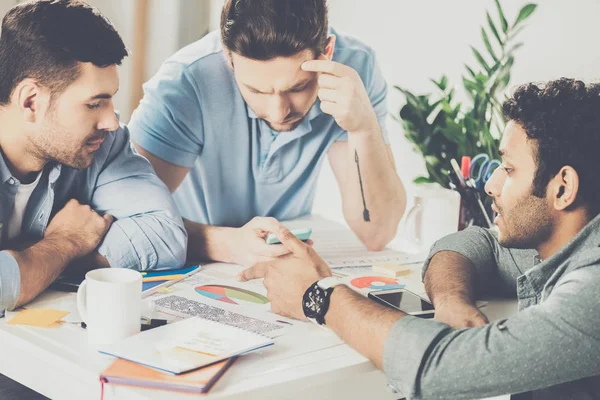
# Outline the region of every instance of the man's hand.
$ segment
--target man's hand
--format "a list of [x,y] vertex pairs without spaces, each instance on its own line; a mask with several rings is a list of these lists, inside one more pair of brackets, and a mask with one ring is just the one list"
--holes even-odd
[[231,229],[231,233],[228,237],[227,250],[229,257],[228,261],[234,263],[249,267],[261,262],[270,261],[290,253],[290,251],[283,244],[276,244],[268,245],[265,240],[269,233],[277,233],[283,226],[277,219],[269,217],[256,217],[243,226],[244,227]]
[[258,264],[242,272],[237,278],[241,281],[264,278],[264,285],[268,292],[267,296],[271,303],[271,310],[276,313],[298,319],[305,319],[302,304],[302,299],[305,292],[313,283],[323,278],[331,276],[331,270],[324,260],[318,255],[310,245],[304,243],[298,239],[285,227],[278,231],[274,232],[291,254],[273,261]]
[[435,310],[435,319],[439,321],[447,324],[454,328],[468,328],[486,325],[489,321],[485,315],[481,313],[477,307],[460,300],[446,300],[448,301],[437,302]]
[[325,113],[333,116],[340,127],[349,132],[369,132],[378,130],[379,126],[376,115],[361,78],[355,70],[343,64],[327,60],[322,55],[321,59],[304,62],[301,67],[305,71],[320,73],[318,80],[319,89],[318,96],[321,101],[321,110]]
[[45,240],[57,240],[57,242],[68,243],[73,246],[73,257],[76,258],[84,256],[95,250],[113,222],[113,216],[107,214],[101,216],[91,209],[90,205],[81,205],[76,199],[71,199],[66,204],[63,209],[59,211],[51,221],[45,233]]

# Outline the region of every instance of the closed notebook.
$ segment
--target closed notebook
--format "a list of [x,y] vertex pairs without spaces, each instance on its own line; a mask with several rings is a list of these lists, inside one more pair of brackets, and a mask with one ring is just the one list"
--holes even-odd
[[223,375],[227,370],[235,361],[237,358],[236,356],[204,368],[184,374],[174,375],[157,371],[126,360],[118,359],[107,369],[101,374],[100,379],[105,383],[111,384],[133,386],[154,389],[184,392],[191,393],[207,393]]
[[223,360],[268,346],[273,344],[272,339],[265,336],[221,323],[196,317],[192,317],[187,319],[142,332],[110,345],[100,347],[100,352],[137,363],[160,371],[175,374],[185,373]]

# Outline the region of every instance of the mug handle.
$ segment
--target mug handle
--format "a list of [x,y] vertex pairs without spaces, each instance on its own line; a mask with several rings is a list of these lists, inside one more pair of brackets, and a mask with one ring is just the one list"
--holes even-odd
[[[422,210],[422,202],[416,202],[411,209],[407,215],[405,223],[405,235],[411,235],[407,237],[412,237],[417,245],[419,245],[421,241],[421,223],[416,220],[421,216]],[[411,225],[413,226],[411,229]]]
[[78,311],[81,317],[86,324],[88,320],[87,317],[87,308],[86,304],[87,294],[87,280],[84,280],[80,285],[77,292],[77,305]]

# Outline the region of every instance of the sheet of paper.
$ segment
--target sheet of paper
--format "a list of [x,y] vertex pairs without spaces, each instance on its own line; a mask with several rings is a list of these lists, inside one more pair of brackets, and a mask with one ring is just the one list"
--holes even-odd
[[408,265],[423,262],[425,258],[423,254],[418,254],[402,252],[387,248],[381,251],[375,252],[369,251],[351,231],[347,230],[325,230],[323,231],[315,231],[312,237],[314,244],[314,248],[325,261],[333,268],[352,266],[369,266],[375,264],[381,264],[390,263],[404,265]]
[[7,325],[24,325],[40,327],[50,327],[69,313],[61,310],[45,309],[26,309],[16,314],[11,320],[7,322]]

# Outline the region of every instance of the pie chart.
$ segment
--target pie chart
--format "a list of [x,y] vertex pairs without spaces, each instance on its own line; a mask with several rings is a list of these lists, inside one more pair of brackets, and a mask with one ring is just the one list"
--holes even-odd
[[222,285],[205,285],[196,287],[195,290],[198,294],[215,300],[237,305],[241,302],[260,304],[266,304],[270,302],[266,297],[260,294],[247,290],[235,287]]
[[359,289],[383,290],[398,289],[404,288],[405,284],[400,284],[395,280],[391,278],[378,276],[365,276],[356,278],[351,281],[351,285]]

